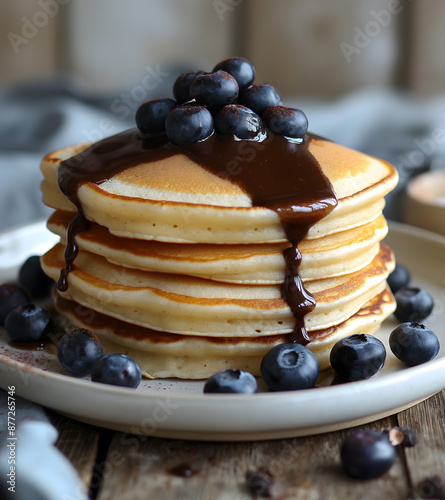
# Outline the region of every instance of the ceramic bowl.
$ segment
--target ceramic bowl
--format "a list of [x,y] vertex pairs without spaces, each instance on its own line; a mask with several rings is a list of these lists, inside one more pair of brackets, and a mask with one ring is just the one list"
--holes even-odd
[[420,175],[414,179],[408,184],[404,210],[404,222],[445,235],[445,170],[437,170]]

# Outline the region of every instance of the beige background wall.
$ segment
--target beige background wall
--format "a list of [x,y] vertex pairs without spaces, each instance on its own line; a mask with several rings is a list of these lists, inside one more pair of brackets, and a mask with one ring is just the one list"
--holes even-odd
[[412,58],[413,62],[410,75],[410,82],[413,89],[420,92],[429,94],[443,92],[445,91],[445,2],[442,0],[428,0],[427,2],[418,0],[414,2],[413,36],[411,41],[412,45]]
[[[273,82],[283,94],[333,97],[364,86],[389,86],[400,82],[419,93],[434,94],[445,90],[445,2],[441,0],[404,0],[396,14],[390,14],[398,0],[126,0],[14,0],[0,2],[0,69],[1,83],[13,84],[20,81],[50,78],[62,70],[74,74],[79,82],[90,90],[101,92],[115,91],[133,83],[145,75],[147,65],[154,69],[158,63],[165,69],[173,63],[210,70],[217,61],[230,55],[243,55],[250,58],[257,68],[258,80]],[[348,58],[342,50],[342,43],[353,49]],[[11,41],[15,34],[22,38],[23,43],[15,42],[15,50]],[[367,38],[356,38],[359,32],[364,33]]]
[[[32,29],[28,23],[33,24],[33,15],[42,10],[35,0],[1,0],[0,5],[0,75],[2,83],[12,83],[23,80],[49,78],[57,72],[59,65],[59,28],[61,21],[61,15],[53,18],[48,16],[45,25],[40,28]],[[39,22],[44,20],[45,16],[40,19],[38,15],[36,19]]]

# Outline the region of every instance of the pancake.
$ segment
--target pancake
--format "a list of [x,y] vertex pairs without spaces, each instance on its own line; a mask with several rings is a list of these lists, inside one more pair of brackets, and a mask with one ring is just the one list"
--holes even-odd
[[[75,267],[70,274],[68,290],[63,295],[85,306],[115,318],[147,328],[181,334],[218,337],[231,336],[255,337],[293,332],[294,318],[288,305],[281,296],[281,286],[256,286],[225,284],[188,276],[149,272],[116,266],[100,256],[81,251],[77,257]],[[364,269],[348,275],[309,282],[307,288],[317,301],[317,307],[305,317],[306,331],[329,328],[344,321],[359,310],[365,303],[385,288],[387,275],[395,268],[392,252],[382,243],[380,253]],[[64,246],[58,244],[42,258],[43,271],[56,280],[63,265]]]
[[[226,244],[287,242],[287,237],[277,212],[264,207],[252,206],[252,199],[241,187],[206,170],[182,154],[175,154],[160,161],[145,163],[130,168],[99,184],[88,182],[79,187],[78,196],[86,218],[108,228],[112,234],[128,238],[144,239],[178,243],[211,243]],[[309,145],[309,149],[330,181],[339,203],[332,212],[310,228],[307,239],[319,238],[365,224],[374,220],[380,215],[384,205],[383,197],[397,185],[397,172],[393,167],[382,161],[322,139],[313,139]],[[57,172],[62,160],[79,151],[79,146],[46,155],[40,166],[45,179],[42,185],[43,201],[51,207],[61,210],[75,211],[75,207],[62,195],[57,185]]]
[[[103,256],[112,263],[137,269],[174,274],[184,274],[224,282],[246,284],[279,284],[284,281],[285,263],[283,252],[290,243],[251,245],[173,244],[161,242],[120,238],[113,235],[105,227],[92,223],[87,231],[79,233],[76,238],[78,245],[89,252]],[[315,240],[305,240],[298,246],[304,257],[298,272],[304,282],[329,277],[334,277],[352,273],[368,265],[379,252],[379,242],[388,234],[386,221],[381,214],[377,219],[363,226]],[[57,211],[48,219],[48,229],[61,237],[61,242],[65,245],[68,226],[73,217],[71,212]]]
[[[192,379],[202,379],[222,369],[240,369],[249,371],[256,376],[260,376],[260,368],[261,360],[268,351],[277,344],[291,341],[291,334],[252,338],[238,337],[202,337],[179,335],[147,329],[118,320],[94,311],[55,294],[55,306],[67,320],[66,328],[77,327],[88,328],[100,337],[105,352],[121,352],[130,356],[138,362],[144,375],[149,378],[159,378],[178,377]],[[395,303],[391,292],[387,288],[363,306],[358,312],[341,324],[326,330],[315,331],[311,335],[313,341],[307,346],[317,355],[321,371],[329,367],[329,354],[333,344],[342,337],[358,333],[374,334],[382,321],[394,311]]]

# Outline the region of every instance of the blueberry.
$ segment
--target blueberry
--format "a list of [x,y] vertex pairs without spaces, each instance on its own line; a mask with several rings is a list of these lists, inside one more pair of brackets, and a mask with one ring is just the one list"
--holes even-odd
[[400,427],[394,427],[384,430],[383,432],[388,438],[393,446],[412,447],[417,444],[417,436],[414,430],[405,426]]
[[102,356],[93,363],[91,373],[91,379],[95,382],[126,387],[135,388],[139,386],[142,377],[140,367],[133,359],[126,355],[119,353],[110,353]]
[[193,72],[189,72],[179,75],[175,82],[173,86],[173,93],[176,100],[178,104],[182,104],[192,99],[190,96],[190,86],[195,79],[205,73],[202,71],[195,71]]
[[248,470],[245,476],[247,485],[254,499],[260,497],[267,498],[273,498],[277,496],[273,492],[274,477],[266,470],[258,470],[254,471]]
[[430,294],[424,290],[416,287],[403,287],[395,295],[397,306],[394,314],[401,322],[418,322],[428,317],[431,313],[434,307],[434,301]]
[[261,116],[266,109],[271,106],[282,105],[282,100],[275,88],[268,84],[256,85],[254,84],[243,91],[239,96],[238,103],[251,109],[259,115]]
[[220,109],[214,116],[215,131],[220,134],[233,135],[241,139],[254,139],[263,129],[263,122],[259,116],[248,108],[240,105],[227,105]]
[[302,138],[308,129],[308,121],[304,112],[298,109],[281,106],[270,106],[265,111],[262,116],[265,121],[267,127],[275,133],[281,135],[294,138]]
[[268,352],[263,359],[261,365],[261,374],[264,381],[269,388],[273,391],[282,391],[304,389],[310,388],[314,386],[318,378],[319,372],[319,365],[316,356],[307,348],[299,344],[292,343],[278,344]]
[[428,361],[434,359],[437,355],[440,347],[438,337],[429,329],[421,324],[413,322],[405,322],[396,327],[390,335],[389,340],[390,349],[398,359],[402,361],[409,366],[414,366]]
[[399,444],[403,447],[414,447],[417,443],[418,441],[416,432],[410,428],[406,426],[402,426],[395,428],[400,432],[401,432],[403,437],[401,443]]
[[213,72],[220,70],[227,72],[235,78],[239,86],[240,91],[245,89],[253,83],[255,76],[255,70],[251,63],[246,59],[242,57],[233,57],[224,60],[217,64],[213,70]]
[[144,102],[138,109],[136,113],[136,124],[139,130],[144,134],[163,132],[165,129],[165,120],[170,111],[176,107],[176,103],[174,100],[167,98],[161,98]]
[[203,140],[209,137],[213,132],[213,120],[211,115],[207,108],[203,106],[191,105],[185,105],[173,109],[168,115],[165,122],[165,126],[168,139],[174,144],[181,146],[189,145],[195,142]]
[[237,82],[233,76],[224,71],[218,71],[214,73],[206,73],[200,76],[193,81],[190,87],[190,94],[191,98],[195,99],[198,104],[201,104],[213,109],[221,107],[225,105],[233,103],[237,98],[239,93],[239,87]]
[[21,305],[26,304],[31,302],[30,298],[27,291],[22,287],[18,285],[14,284],[5,284],[0,287],[0,326],[4,326],[6,317],[13,309]]
[[330,354],[330,363],[337,374],[345,380],[352,381],[367,379],[374,375],[383,367],[386,357],[386,351],[382,342],[371,335],[361,334],[354,334],[338,341],[333,347]]
[[39,306],[32,304],[24,304],[12,310],[7,316],[5,320],[5,329],[7,334],[12,342],[35,342],[53,331],[53,321],[51,315]]
[[44,298],[49,296],[51,289],[54,284],[53,280],[45,274],[41,266],[40,257],[35,255],[28,258],[21,267],[19,271],[19,276],[18,280],[21,286],[22,286],[28,291],[32,298],[39,299]]
[[418,485],[417,490],[421,497],[427,499],[445,499],[445,472],[439,472],[422,480]]
[[103,350],[99,338],[90,331],[83,328],[75,328],[64,335],[60,340],[57,347],[58,358],[63,367],[72,375],[79,377],[84,376],[90,373],[94,361],[103,356]]
[[394,294],[402,288],[406,287],[409,283],[411,278],[408,269],[404,266],[400,264],[397,264],[393,272],[387,277],[387,282],[391,290]]
[[204,386],[204,393],[237,393],[250,394],[258,392],[258,387],[256,379],[251,373],[236,369],[225,369],[209,377]]
[[402,447],[414,447],[417,443],[418,441],[416,432],[410,428],[406,426],[399,427],[399,429],[402,432],[403,436],[403,440],[401,444]]
[[385,434],[374,430],[362,430],[347,436],[342,445],[340,453],[342,463],[347,473],[353,477],[361,479],[371,479],[376,478],[386,473],[391,467],[395,461],[396,457],[396,450]]

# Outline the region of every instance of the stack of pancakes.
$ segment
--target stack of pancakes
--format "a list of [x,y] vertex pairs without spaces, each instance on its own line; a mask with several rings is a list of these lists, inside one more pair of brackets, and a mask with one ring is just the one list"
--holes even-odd
[[[295,319],[281,292],[286,267],[283,252],[290,245],[278,214],[270,209],[253,205],[251,197],[241,186],[213,173],[179,151],[159,160],[134,164],[101,183],[87,182],[80,185],[77,194],[83,213],[90,223],[88,229],[75,236],[79,251],[68,277],[68,289],[55,292],[55,308],[74,325],[91,329],[100,337],[105,351],[122,352],[134,357],[147,377],[204,378],[224,368],[239,368],[258,375],[262,357],[276,344],[291,341]],[[310,339],[308,346],[318,357],[321,369],[328,367],[330,349],[338,339],[354,333],[373,333],[394,309],[394,300],[385,282],[394,265],[392,251],[381,242],[387,232],[387,225],[382,213],[384,197],[398,183],[395,168],[382,161],[319,138],[313,138],[308,146],[331,185],[339,203],[329,214],[310,228],[307,237],[298,245],[303,258],[298,272],[305,287],[316,299],[316,307],[303,319]],[[56,209],[48,222],[48,228],[62,240],[41,259],[44,271],[56,281],[65,265],[64,256],[67,228],[78,209],[59,191],[57,175],[60,162],[84,150],[85,146],[76,146],[49,154],[41,161],[43,202]]]

